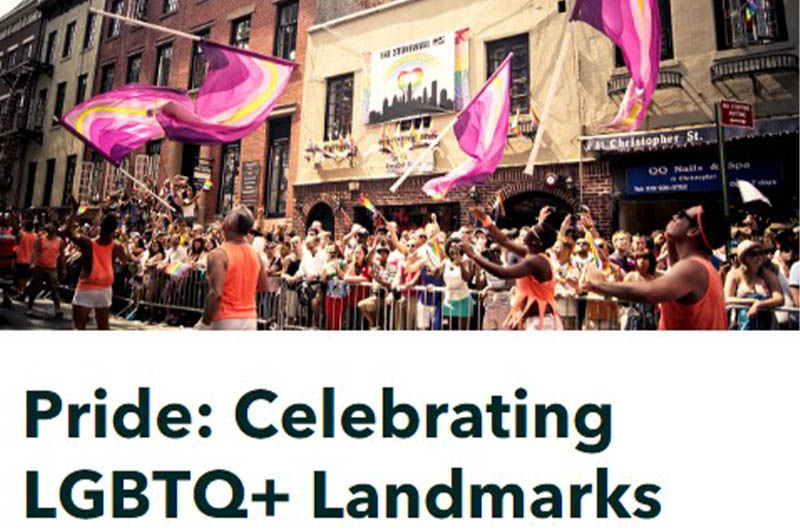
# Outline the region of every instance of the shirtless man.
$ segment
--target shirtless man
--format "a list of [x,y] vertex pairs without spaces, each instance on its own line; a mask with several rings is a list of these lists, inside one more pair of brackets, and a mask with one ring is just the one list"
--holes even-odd
[[661,308],[661,318],[659,324],[660,330],[726,330],[727,326],[724,292],[720,276],[710,262],[712,251],[725,243],[727,229],[722,212],[716,203],[698,205],[674,214],[666,229],[666,233],[671,269],[662,276],[650,281],[614,283],[607,282],[604,276],[591,265],[587,266],[585,283],[591,291],[631,301],[659,304]]
[[97,239],[91,239],[78,233],[78,217],[73,213],[67,221],[66,236],[76,244],[81,252],[80,264],[81,268],[78,285],[73,298],[73,323],[76,330],[85,330],[90,314],[93,308],[98,330],[108,330],[110,310],[112,304],[114,275],[113,265],[114,261],[126,262],[127,257],[124,247],[114,240],[118,225],[117,217],[112,214],[104,215],[100,225],[100,233]]

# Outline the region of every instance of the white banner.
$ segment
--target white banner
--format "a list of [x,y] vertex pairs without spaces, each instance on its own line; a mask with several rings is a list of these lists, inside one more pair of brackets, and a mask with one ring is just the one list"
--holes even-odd
[[456,89],[456,32],[449,32],[431,38],[411,42],[369,54],[369,70],[371,74],[368,115],[369,123],[373,124],[417,116],[455,111]]

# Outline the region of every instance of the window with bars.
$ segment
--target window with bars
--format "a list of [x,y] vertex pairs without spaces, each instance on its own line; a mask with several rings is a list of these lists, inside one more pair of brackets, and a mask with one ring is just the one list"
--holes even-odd
[[45,51],[44,62],[47,64],[53,64],[55,56],[55,51],[57,35],[57,31],[52,31],[48,36],[47,43]]
[[325,129],[325,140],[331,140],[338,139],[347,135],[351,132],[353,111],[353,95],[354,75],[352,73],[332,78],[327,79],[326,102]]
[[76,22],[74,21],[68,24],[66,28],[65,38],[62,50],[62,59],[70,56],[72,51],[72,47],[75,35],[76,29]]
[[530,112],[530,79],[529,56],[529,38],[528,33],[495,41],[487,42],[487,79],[492,76],[509,54],[513,52],[514,56],[511,62],[511,110],[513,114],[518,110],[522,113]]
[[783,0],[715,0],[714,2],[718,49],[722,50],[783,41],[788,40],[788,34]]
[[299,1],[282,3],[278,7],[278,12],[275,43],[275,55],[284,59],[295,60],[297,30],[299,7]]
[[129,56],[128,61],[126,73],[126,83],[139,83],[140,77],[142,66],[142,57],[141,53]]
[[155,85],[160,86],[168,86],[169,80],[169,76],[172,54],[172,44],[168,43],[158,47],[156,51],[156,60]]
[[236,183],[238,179],[240,162],[241,148],[240,141],[222,145],[222,158],[220,182],[217,211],[223,215],[227,214],[234,206],[235,198]]
[[83,45],[83,50],[86,50],[92,46],[94,38],[94,33],[97,17],[94,13],[88,13],[84,36]]
[[[120,33],[121,26],[121,22],[117,19],[109,19],[108,26],[107,37],[112,38],[118,36]],[[113,0],[111,7],[111,12],[115,14],[121,15],[123,14],[124,2],[123,0]]]
[[99,91],[101,93],[107,92],[112,90],[114,82],[114,76],[115,64],[111,63],[102,66],[101,71],[101,79]]
[[136,2],[133,9],[133,17],[134,19],[143,21],[147,20],[148,0],[131,0]]
[[57,85],[55,102],[53,114],[53,125],[58,125],[58,118],[60,118],[63,113],[64,106],[66,94],[67,84],[66,82],[62,82]]
[[249,48],[251,24],[251,16],[250,15],[234,20],[231,25],[231,35],[230,44],[236,47],[245,49]]
[[[189,90],[198,89],[204,82],[207,71],[207,62],[204,56],[199,42],[194,42],[193,46],[190,70],[189,85]],[[210,30],[205,30],[194,34],[204,39],[208,39],[210,36]]]
[[[673,34],[672,30],[671,9],[670,0],[659,0],[658,3],[662,34],[661,61],[672,59],[674,58]],[[615,47],[615,66],[620,68],[625,66],[623,55],[619,47]]]
[[265,186],[264,203],[266,216],[272,218],[285,216],[288,198],[289,154],[291,131],[291,118],[282,118],[269,121],[269,135],[267,157],[267,171],[265,177]]
[[79,105],[81,103],[86,99],[86,95],[88,86],[88,74],[83,74],[78,77],[76,93],[76,98],[75,105]]
[[61,205],[64,206],[68,205],[69,199],[72,194],[72,192],[77,164],[77,155],[68,155],[66,162],[66,170]]
[[178,10],[179,0],[163,0],[162,5],[162,14],[168,14],[176,12]]

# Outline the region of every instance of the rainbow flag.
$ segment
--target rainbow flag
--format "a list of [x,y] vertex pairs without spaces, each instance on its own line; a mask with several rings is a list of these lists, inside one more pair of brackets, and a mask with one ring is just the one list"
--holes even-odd
[[495,216],[495,222],[501,217],[506,215],[506,213],[502,197],[502,194],[500,190],[498,190],[494,206]]
[[455,99],[454,97],[455,109],[458,111],[464,108],[469,101],[469,28],[456,31],[455,38],[456,53],[455,66]]
[[602,270],[603,267],[599,252],[594,241],[594,239],[590,231],[585,230],[585,236],[590,246],[590,251],[592,259],[592,263],[598,270]]
[[191,267],[187,264],[182,262],[173,262],[165,268],[165,273],[171,276],[179,277],[190,271]]
[[658,83],[662,41],[662,36],[658,0],[576,0],[571,17],[571,21],[581,21],[593,27],[605,35],[620,48],[631,79],[617,115],[606,127],[621,130],[635,131],[644,120],[650,103]]
[[469,159],[443,177],[430,180],[423,187],[423,191],[428,195],[438,200],[443,199],[452,188],[458,186],[470,186],[480,184],[492,176],[503,157],[509,129],[510,107],[511,62],[513,53],[507,57],[474,98],[459,115],[454,130],[461,149]]
[[360,204],[374,215],[377,215],[377,209],[367,197],[364,193],[361,193],[360,198]]
[[79,216],[80,216],[87,212],[87,209],[89,209],[85,206],[80,206],[77,212],[78,217]]
[[206,192],[212,191],[213,187],[213,182],[211,179],[207,179],[204,184],[202,190]]
[[428,243],[431,249],[437,258],[442,259],[444,258],[444,253],[438,241],[435,237]]

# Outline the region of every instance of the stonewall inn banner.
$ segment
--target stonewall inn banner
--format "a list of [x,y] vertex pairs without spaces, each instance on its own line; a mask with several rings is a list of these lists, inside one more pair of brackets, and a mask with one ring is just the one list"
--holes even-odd
[[365,54],[365,77],[362,114],[364,123],[374,124],[414,117],[453,112],[462,108],[468,96],[468,51],[467,30],[442,34]]

